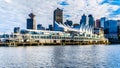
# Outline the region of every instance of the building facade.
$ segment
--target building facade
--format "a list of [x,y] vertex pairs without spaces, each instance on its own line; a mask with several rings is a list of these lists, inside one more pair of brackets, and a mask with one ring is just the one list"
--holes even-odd
[[[55,30],[55,31],[59,31],[59,30],[56,30],[60,28],[58,28],[55,26],[55,22],[59,24],[63,24],[63,10],[58,8],[54,11],[54,14],[53,14],[53,30]],[[56,28],[57,28],[57,29]]]
[[14,27],[14,33],[19,33],[20,31],[20,27]]
[[27,29],[34,29],[35,31],[36,27],[36,22],[34,18],[36,16],[32,13],[30,13],[29,16],[31,18],[27,19]]
[[80,22],[80,26],[83,25],[83,26],[87,24],[86,23],[87,19],[85,14],[83,14],[83,16],[81,18]]
[[91,14],[89,15],[88,16],[89,20],[88,21],[89,26],[94,27],[94,23],[95,23],[93,16]]
[[100,19],[97,19],[95,22],[95,28],[100,28],[101,26]]
[[104,17],[103,16],[100,20],[100,24],[101,28],[104,28],[105,21],[108,20]]
[[111,39],[118,39],[118,28],[117,21],[115,20],[107,20],[104,25],[104,29],[105,37]]

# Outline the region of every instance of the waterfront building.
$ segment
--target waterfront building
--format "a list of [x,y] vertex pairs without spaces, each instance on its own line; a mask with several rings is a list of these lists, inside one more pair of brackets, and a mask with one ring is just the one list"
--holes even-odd
[[[87,44],[104,44],[108,43],[108,39],[105,38],[101,33],[97,34],[93,33],[94,20],[92,16],[93,15],[89,15],[89,24],[85,25],[81,25],[81,26],[80,28],[80,24],[75,23],[74,25],[73,23],[73,27],[72,25],[72,21],[67,21],[67,23],[63,24],[63,10],[62,10],[58,8],[54,11],[54,16],[53,29],[55,30],[51,31],[52,29],[52,25],[49,25],[49,29],[48,30],[44,30],[46,29],[41,25],[43,24],[38,24],[37,27],[38,30],[36,30],[36,23],[34,19],[35,15],[32,13],[29,14],[30,19],[27,19],[27,29],[22,29],[24,30],[17,31],[18,28],[16,28],[14,32],[16,32],[14,33],[8,34],[6,35],[8,36],[4,35],[1,37],[5,37],[5,43],[6,41],[8,42],[4,44],[6,45],[6,44],[10,45],[11,46],[24,44],[22,45],[33,45],[31,44],[35,45],[35,44],[39,45],[43,45],[45,44],[49,45],[51,44],[64,45],[68,44],[67,45],[75,44],[80,45],[85,44],[89,45]],[[17,32],[19,32],[19,33],[15,33]],[[70,26],[68,26],[69,24]],[[70,27],[71,25],[72,27]]]
[[[85,44],[89,45],[87,44],[99,44],[99,43],[103,44],[108,43],[108,39],[104,38],[104,36],[96,34],[93,34],[91,29],[93,29],[88,27],[90,26],[87,26],[77,29],[67,26],[63,24],[59,24],[56,22],[55,21],[56,26],[58,26],[60,28],[64,29],[64,31],[58,31],[42,30],[38,30],[28,29],[20,30],[20,33],[14,33],[7,36],[11,36],[6,38],[6,35],[4,41],[5,42],[10,42],[7,44],[11,46],[22,45],[20,44],[27,45],[33,45],[31,44],[36,45],[36,44],[39,45],[45,45],[43,44],[47,45],[45,44],[49,45],[51,44],[60,45],[69,45],[73,44],[71,45],[75,44],[80,45]],[[74,28],[75,27],[79,26],[79,24],[74,24]]]
[[88,19],[88,23],[90,27],[94,27],[94,23],[95,23],[93,16],[90,14],[89,16],[88,14],[89,21]]
[[[101,41],[104,43],[108,42],[108,40],[104,38],[105,37],[101,34],[93,34],[91,30],[92,28],[87,29],[83,30],[83,28],[76,29],[69,27],[68,26],[56,23],[56,25],[65,29],[67,31],[61,32],[63,31],[57,31],[41,30],[29,30],[31,29],[27,30],[29,29],[25,30],[21,30],[20,33],[21,34],[17,34],[13,35],[15,36],[13,40],[15,40],[19,42],[34,42],[42,44],[64,44],[62,43],[67,44],[89,44],[91,43],[89,42],[94,43],[94,41],[100,42]],[[74,24],[74,26],[79,26],[79,24]],[[87,26],[84,28],[88,28]]]
[[56,27],[55,22],[57,22],[59,24],[63,24],[63,10],[58,8],[54,11],[53,18],[53,29],[56,31],[64,31],[62,30],[60,29],[62,28]]
[[86,23],[87,19],[85,14],[83,14],[83,16],[81,18],[80,22],[80,26],[83,25],[83,26],[87,24]]
[[30,18],[27,19],[27,29],[36,29],[36,22],[34,18],[36,16],[32,13],[30,13],[29,16]]

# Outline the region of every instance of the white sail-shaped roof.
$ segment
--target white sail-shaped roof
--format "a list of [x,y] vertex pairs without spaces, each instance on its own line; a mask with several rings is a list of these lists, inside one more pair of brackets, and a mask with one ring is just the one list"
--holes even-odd
[[58,24],[56,21],[55,24],[56,24],[60,27],[64,28],[65,31],[71,31],[81,33],[91,34],[92,32],[92,27],[88,26],[89,25],[84,25],[82,24],[80,28],[81,29],[76,29],[64,24],[60,24],[62,23]]

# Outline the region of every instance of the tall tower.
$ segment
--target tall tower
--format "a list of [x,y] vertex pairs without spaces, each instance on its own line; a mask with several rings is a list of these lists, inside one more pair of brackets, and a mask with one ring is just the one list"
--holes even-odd
[[55,28],[55,22],[63,24],[63,10],[62,10],[58,8],[55,10],[54,9],[54,13],[53,16],[54,14],[53,18],[54,16],[53,21],[53,28]]
[[94,27],[95,22],[93,17],[90,13],[90,15],[88,15],[89,19],[89,23],[88,21],[89,26]]
[[86,25],[86,20],[87,22],[86,17],[86,15],[84,13],[83,16],[81,18],[80,22],[80,26],[83,25],[83,26]]
[[100,28],[101,26],[100,19],[97,19],[95,22],[95,28]]
[[104,25],[107,20],[106,17],[102,17],[100,20],[101,26],[101,28],[104,28]]
[[36,29],[36,22],[34,18],[36,16],[32,13],[31,12],[28,16],[31,18],[27,19],[27,29]]

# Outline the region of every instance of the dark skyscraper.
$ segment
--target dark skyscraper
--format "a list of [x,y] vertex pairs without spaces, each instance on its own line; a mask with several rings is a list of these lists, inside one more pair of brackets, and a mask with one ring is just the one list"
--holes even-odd
[[89,16],[88,14],[89,20],[88,22],[89,26],[94,27],[94,22],[95,24],[93,16],[90,14]]
[[[63,10],[62,10],[58,8],[54,11],[54,16],[53,20],[54,18],[53,22],[53,26],[54,30],[56,30],[55,27],[56,29],[55,24],[55,22],[63,24]],[[59,28],[58,29],[59,31]]]
[[36,29],[36,21],[34,19],[35,15],[32,13],[30,13],[29,16],[31,18],[27,19],[27,29]]
[[118,22],[115,20],[107,20],[106,22],[105,20],[104,29],[105,37],[111,39],[118,39]]
[[54,23],[56,21],[58,23],[63,23],[63,10],[62,10],[58,8],[54,11]]
[[100,28],[101,27],[100,20],[101,19],[97,19],[95,22],[95,28]]
[[86,23],[86,15],[84,13],[83,16],[81,18],[80,22],[80,26],[83,25],[87,24]]

